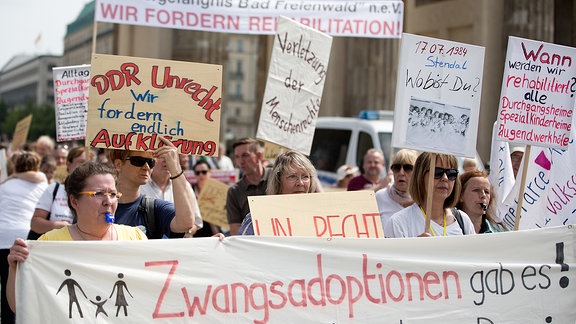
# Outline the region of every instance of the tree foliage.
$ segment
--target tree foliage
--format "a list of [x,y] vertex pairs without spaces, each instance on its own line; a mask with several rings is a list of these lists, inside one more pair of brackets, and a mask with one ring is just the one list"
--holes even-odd
[[33,115],[28,136],[28,141],[33,141],[42,135],[47,135],[53,138],[56,138],[55,118],[54,107],[49,104],[38,106],[30,102],[23,106],[19,106],[9,109],[4,102],[0,101],[0,128],[2,134],[6,134],[8,138],[12,139],[15,128],[18,122],[30,114]]

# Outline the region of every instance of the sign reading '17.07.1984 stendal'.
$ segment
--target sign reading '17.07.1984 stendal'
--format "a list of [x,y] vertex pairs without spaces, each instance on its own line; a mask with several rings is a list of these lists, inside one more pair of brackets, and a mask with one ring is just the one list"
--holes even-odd
[[217,153],[219,138],[222,66],[195,63],[95,54],[92,59],[92,64],[86,140],[92,147],[146,151],[156,149],[161,143],[159,136],[169,139],[177,148],[179,153],[211,156]]
[[566,149],[570,141],[570,134],[572,123],[576,89],[576,65],[573,59],[576,55],[576,48],[518,38],[510,37],[509,40],[499,108],[497,137],[501,140],[544,147]]

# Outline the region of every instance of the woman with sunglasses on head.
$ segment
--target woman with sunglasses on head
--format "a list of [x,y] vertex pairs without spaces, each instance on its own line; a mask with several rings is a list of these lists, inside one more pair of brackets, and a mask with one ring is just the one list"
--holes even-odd
[[[119,199],[118,208],[115,219],[115,223],[140,227],[149,238],[159,239],[164,237],[171,238],[181,238],[187,232],[193,232],[202,227],[202,218],[198,212],[196,198],[187,180],[183,175],[184,169],[180,166],[179,157],[176,147],[168,140],[162,137],[158,136],[163,145],[153,151],[110,150],[110,160],[118,172],[118,188],[124,195]],[[152,168],[156,165],[156,158],[163,158],[170,177],[174,201],[173,203],[160,199],[155,199],[153,203],[153,216],[149,218],[155,224],[148,223],[147,213],[152,210],[144,203],[140,188],[150,180]]]
[[[116,240],[146,240],[144,233],[135,227],[112,224],[121,193],[117,191],[113,171],[104,165],[92,162],[88,162],[77,167],[66,179],[65,186],[69,206],[76,220],[75,224],[52,230],[42,235],[38,240],[57,241],[93,241]],[[9,265],[9,274],[7,286],[7,297],[11,308],[15,311],[15,279],[18,262],[23,262],[27,259],[29,252],[26,241],[21,238],[16,238],[7,258]]]
[[[409,191],[415,203],[393,215],[390,220],[390,229],[387,236],[392,237],[416,237],[447,236],[469,234],[475,234],[474,227],[468,216],[460,210],[459,216],[454,215],[451,209],[457,203],[460,191],[460,182],[458,178],[458,162],[455,156],[446,154],[436,154],[428,152],[423,152],[418,157],[415,163]],[[431,190],[432,200],[431,206],[430,225],[429,231],[424,231],[426,221],[427,201],[428,189]],[[432,187],[428,188],[429,166],[433,157],[435,157],[433,174],[434,178]]]
[[466,213],[470,218],[474,226],[475,232],[478,234],[500,232],[508,231],[507,227],[502,223],[496,221],[492,216],[490,210],[494,199],[491,186],[487,176],[484,172],[477,170],[472,170],[463,173],[459,178],[462,184],[462,188],[459,200],[456,207]]
[[[276,159],[268,178],[266,192],[267,195],[287,194],[299,194],[317,192],[318,188],[318,183],[316,170],[308,158],[304,155],[296,151],[288,151],[279,155]],[[248,213],[242,223],[238,235],[254,235],[254,231],[250,212]]]
[[378,190],[375,195],[382,223],[384,234],[389,228],[389,221],[391,216],[395,213],[413,204],[414,202],[409,192],[409,186],[413,171],[414,164],[418,155],[416,151],[407,149],[402,149],[395,153],[390,169],[393,175],[393,184],[386,188]]

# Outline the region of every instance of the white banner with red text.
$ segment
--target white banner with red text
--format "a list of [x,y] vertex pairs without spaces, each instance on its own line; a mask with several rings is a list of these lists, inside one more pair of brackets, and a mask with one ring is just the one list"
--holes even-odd
[[575,227],[571,226],[493,234],[430,238],[378,239],[280,237],[231,237],[220,241],[215,238],[111,242],[53,242],[29,241],[30,257],[19,267],[17,281],[17,319],[20,323],[295,323],[574,323],[576,319],[576,264]]
[[131,0],[97,0],[95,17],[96,21],[124,24],[217,32],[248,34],[275,34],[279,16],[286,16],[302,24],[333,36],[380,38],[401,38],[404,8],[403,1],[381,0],[353,1],[331,0],[229,0],[207,1],[181,1],[159,0],[153,1]]

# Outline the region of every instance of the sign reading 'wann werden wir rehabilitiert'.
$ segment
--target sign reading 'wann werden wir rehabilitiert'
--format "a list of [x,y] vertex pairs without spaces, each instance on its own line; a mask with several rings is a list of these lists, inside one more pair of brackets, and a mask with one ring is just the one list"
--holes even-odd
[[497,135],[500,140],[544,147],[567,149],[570,140],[576,89],[576,48],[513,37],[509,37],[508,47],[502,86],[498,118],[498,126]]
[[87,133],[86,141],[93,147],[112,149],[122,149],[143,151],[154,150],[161,144],[160,136],[167,138],[175,145],[179,153],[212,156],[218,152],[221,99],[222,67],[217,65],[95,54],[92,59],[92,74],[90,88]]

